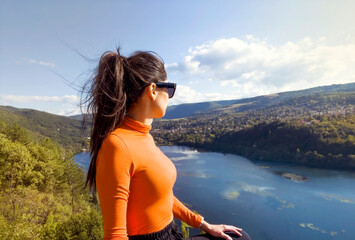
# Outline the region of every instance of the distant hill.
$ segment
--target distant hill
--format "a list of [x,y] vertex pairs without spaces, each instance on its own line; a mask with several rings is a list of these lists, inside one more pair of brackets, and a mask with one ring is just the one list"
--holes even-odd
[[69,116],[69,118],[77,120],[80,120],[81,121],[83,117],[83,115],[81,114],[77,114],[79,115],[75,115]]
[[81,133],[81,121],[67,117],[58,115],[51,114],[46,112],[29,109],[22,109],[9,106],[0,106],[0,120],[8,124],[16,123],[20,126],[32,132],[39,137],[42,136],[49,137],[53,141],[58,143],[62,145],[67,148],[76,149],[80,149],[84,147],[85,138]]
[[[252,126],[257,123],[264,120],[271,121],[283,119],[297,118],[304,115],[334,112],[351,112],[351,108],[355,103],[355,83],[318,87],[304,90],[287,92],[236,100],[215,101],[199,103],[183,104],[168,107],[166,117],[160,121],[155,121],[155,127],[162,128],[166,130],[173,129],[180,124],[182,126],[183,131],[199,131],[203,133],[200,137],[207,132],[203,127],[208,126],[212,127],[209,123],[215,123],[214,127],[218,126],[218,132],[208,131],[211,134],[217,136],[224,134],[232,129]],[[0,121],[10,124],[15,123],[29,130],[39,137],[44,136],[48,137],[67,148],[78,149],[86,148],[85,138],[89,133],[81,134],[81,115],[66,117],[30,109],[21,109],[9,106],[0,106]],[[184,120],[186,118],[187,121],[167,121],[172,118]],[[159,135],[158,139],[165,136]],[[167,141],[159,141],[163,144]],[[199,142],[198,138],[195,142]]]
[[234,153],[255,160],[277,161],[300,164],[314,167],[351,170],[355,170],[355,96],[354,83],[347,86],[338,86],[334,88],[326,87],[322,93],[321,88],[306,90],[302,92],[281,93],[276,95],[256,97],[251,99],[241,99],[238,103],[199,113],[194,114],[188,117],[176,119],[165,119],[154,121],[151,132],[158,145],[176,145],[189,146],[209,151],[214,151],[226,153]]
[[166,113],[164,119],[171,119],[182,118],[197,115],[225,113],[238,112],[242,112],[255,109],[260,109],[284,102],[284,101],[298,97],[311,96],[317,94],[321,94],[341,92],[351,92],[355,91],[355,83],[351,83],[347,84],[336,84],[328,86],[324,86],[318,87],[302,90],[285,92],[249,98],[234,100],[220,101],[216,101],[196,103],[184,104],[169,106]]
[[235,100],[227,100],[225,101],[213,101],[209,102],[193,103],[189,103],[177,105],[169,106],[167,109],[166,114],[163,119],[171,119],[187,117],[196,114],[205,112],[205,111],[217,109],[225,106],[228,105],[235,103]]

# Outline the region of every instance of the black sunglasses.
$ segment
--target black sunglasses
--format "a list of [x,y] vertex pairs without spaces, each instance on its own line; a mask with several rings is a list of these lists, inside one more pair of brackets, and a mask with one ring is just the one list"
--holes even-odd
[[168,90],[169,99],[170,97],[171,99],[174,95],[176,88],[176,83],[160,82],[156,82],[158,83],[155,83],[158,88],[167,88]]

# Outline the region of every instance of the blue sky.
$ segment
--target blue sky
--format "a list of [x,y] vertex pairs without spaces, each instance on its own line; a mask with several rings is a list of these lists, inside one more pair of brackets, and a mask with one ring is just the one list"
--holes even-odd
[[[9,105],[22,108],[32,108],[57,114],[70,115],[79,113],[79,95],[74,86],[80,86],[90,75],[102,53],[120,46],[123,54],[128,55],[136,50],[151,50],[157,52],[165,61],[169,81],[179,83],[176,95],[169,104],[250,97],[331,84],[355,82],[355,13],[355,2],[350,0],[334,0],[236,1],[82,1],[6,1],[1,2],[0,16],[0,105]],[[79,54],[85,55],[89,61]]]

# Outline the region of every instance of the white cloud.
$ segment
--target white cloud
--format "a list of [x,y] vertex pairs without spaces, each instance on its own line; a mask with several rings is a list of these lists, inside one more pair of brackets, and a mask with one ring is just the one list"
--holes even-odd
[[27,108],[40,110],[55,114],[62,115],[71,115],[80,114],[80,109],[79,107],[80,99],[77,95],[54,96],[28,96],[6,95],[0,95],[0,105],[8,105],[13,106],[19,108]]
[[239,98],[235,95],[227,95],[223,93],[214,92],[212,93],[204,93],[198,92],[195,90],[187,86],[181,85],[179,84],[177,87],[176,92],[174,96],[170,101],[170,105],[175,105],[185,103],[197,102],[214,101],[221,100],[234,99]]
[[55,64],[50,62],[38,61],[39,60],[29,59],[22,59],[29,64],[37,64],[45,66],[55,67]]
[[275,92],[302,89],[316,86],[354,82],[355,80],[355,44],[351,43],[344,45],[327,45],[325,38],[321,38],[315,41],[308,37],[296,42],[287,42],[282,45],[278,46],[270,44],[265,40],[258,39],[251,35],[247,35],[245,39],[233,38],[208,42],[198,46],[191,47],[186,55],[180,63],[167,64],[167,71],[176,72],[183,75],[185,79],[204,79],[207,81],[212,78],[219,83],[220,86],[226,88],[235,88],[240,97],[250,96],[252,92],[256,94],[261,93],[266,94]]
[[80,99],[79,98],[78,96],[72,95],[67,95],[59,97],[60,96],[26,96],[8,95],[0,95],[0,104],[5,105],[3,104],[7,102],[18,103],[38,102],[57,102],[74,103],[78,103]]

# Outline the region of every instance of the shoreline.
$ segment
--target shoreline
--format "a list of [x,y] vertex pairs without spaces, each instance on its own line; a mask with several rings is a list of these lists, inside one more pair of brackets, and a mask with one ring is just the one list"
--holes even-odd
[[254,158],[244,155],[231,151],[225,151],[214,148],[212,149],[207,149],[208,147],[199,146],[195,146],[179,144],[155,144],[159,147],[160,146],[177,146],[188,147],[198,151],[199,152],[214,152],[224,154],[232,154],[244,157],[256,163],[261,161],[265,162],[276,163],[291,164],[297,166],[307,167],[312,168],[324,170],[332,170],[350,172],[355,172],[355,168],[335,168],[331,166],[322,166],[311,164],[302,164],[298,162],[292,161],[279,161],[275,160],[275,161],[262,158],[258,157],[259,158]]

